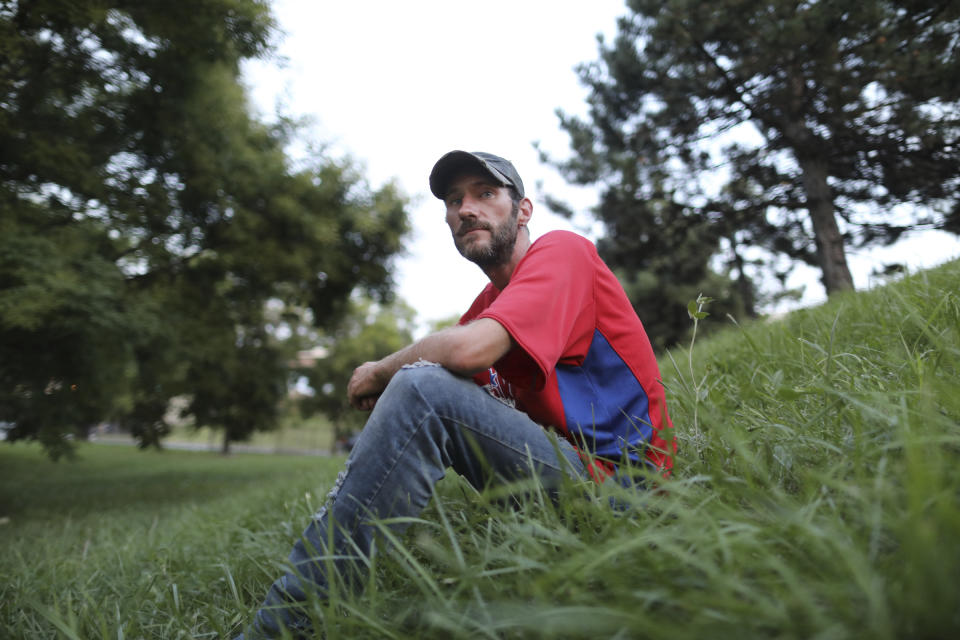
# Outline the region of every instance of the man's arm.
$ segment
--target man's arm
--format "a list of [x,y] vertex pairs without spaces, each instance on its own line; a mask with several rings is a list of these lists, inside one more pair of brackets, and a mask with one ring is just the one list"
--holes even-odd
[[439,364],[457,374],[468,376],[488,368],[509,351],[513,344],[511,336],[501,324],[492,319],[482,318],[468,324],[451,327],[430,335],[378,361],[365,363],[356,368],[347,387],[349,401],[354,408],[370,410],[395,373],[407,364],[412,364],[421,359]]

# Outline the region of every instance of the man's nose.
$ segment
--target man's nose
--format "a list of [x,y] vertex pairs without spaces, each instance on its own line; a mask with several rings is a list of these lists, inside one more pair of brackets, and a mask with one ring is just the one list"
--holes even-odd
[[458,213],[459,218],[476,217],[477,213],[477,209],[476,206],[477,200],[469,196],[465,196],[462,198]]

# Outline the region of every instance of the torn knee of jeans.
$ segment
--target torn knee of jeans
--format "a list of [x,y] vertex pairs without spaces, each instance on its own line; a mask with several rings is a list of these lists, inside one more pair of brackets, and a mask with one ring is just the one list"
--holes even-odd
[[343,468],[339,473],[333,486],[328,493],[324,503],[314,515],[314,519],[319,520],[325,515],[328,507],[331,503],[335,501],[344,482],[351,466],[352,458],[348,458],[345,463]]
[[401,369],[411,369],[423,367],[441,367],[442,365],[438,363],[419,358],[416,362],[408,364],[403,365]]

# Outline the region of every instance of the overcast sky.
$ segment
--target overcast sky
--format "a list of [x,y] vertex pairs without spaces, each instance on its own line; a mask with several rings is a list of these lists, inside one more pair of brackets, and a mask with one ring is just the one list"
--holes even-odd
[[[491,151],[514,162],[535,205],[531,228],[534,238],[554,228],[574,229],[594,238],[587,214],[571,222],[548,213],[542,201],[543,193],[561,194],[583,212],[596,200],[592,191],[567,187],[555,172],[539,164],[533,141],[562,156],[569,147],[554,112],[558,107],[573,113],[585,113],[584,92],[573,69],[579,63],[597,60],[597,33],[613,39],[617,16],[624,14],[623,0],[488,0],[484,3],[434,0],[277,1],[272,6],[284,34],[277,49],[282,59],[248,64],[244,72],[255,108],[268,120],[278,107],[288,115],[311,117],[314,124],[306,135],[310,142],[329,145],[327,153],[348,154],[362,165],[373,187],[395,178],[410,198],[414,231],[408,242],[408,254],[397,263],[398,294],[417,310],[422,323],[463,312],[487,281],[477,267],[458,256],[444,222],[442,204],[430,194],[426,179],[435,160],[451,149]],[[911,237],[895,249],[849,255],[856,286],[867,287],[872,266],[897,259],[916,267],[930,266],[960,255],[960,240],[946,234],[928,233]],[[807,284],[806,304],[824,299],[814,270],[801,270],[789,284]]]

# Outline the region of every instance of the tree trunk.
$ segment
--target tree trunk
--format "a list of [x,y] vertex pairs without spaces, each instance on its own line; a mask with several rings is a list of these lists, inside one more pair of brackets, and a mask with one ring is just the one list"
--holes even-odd
[[738,273],[736,284],[744,305],[747,317],[752,318],[757,318],[755,295],[753,283],[745,273],[745,261],[738,250],[734,238],[730,238],[734,260]]
[[795,70],[788,80],[791,90],[790,112],[796,115],[783,122],[783,132],[793,149],[794,155],[800,165],[808,209],[813,228],[818,257],[822,272],[822,281],[828,295],[836,292],[854,289],[853,282],[846,260],[843,240],[836,220],[833,196],[827,180],[828,176],[826,164],[818,158],[831,150],[824,147],[824,141],[813,135],[801,117],[796,116],[804,113],[807,90],[802,71]]
[[806,193],[808,209],[813,227],[818,256],[822,272],[822,280],[828,295],[841,291],[853,290],[854,286],[851,274],[846,261],[844,244],[836,219],[832,195],[827,179],[826,167],[820,161],[800,159],[804,189]]
[[230,455],[230,437],[228,429],[224,429],[224,435],[221,450],[221,454],[225,456]]

